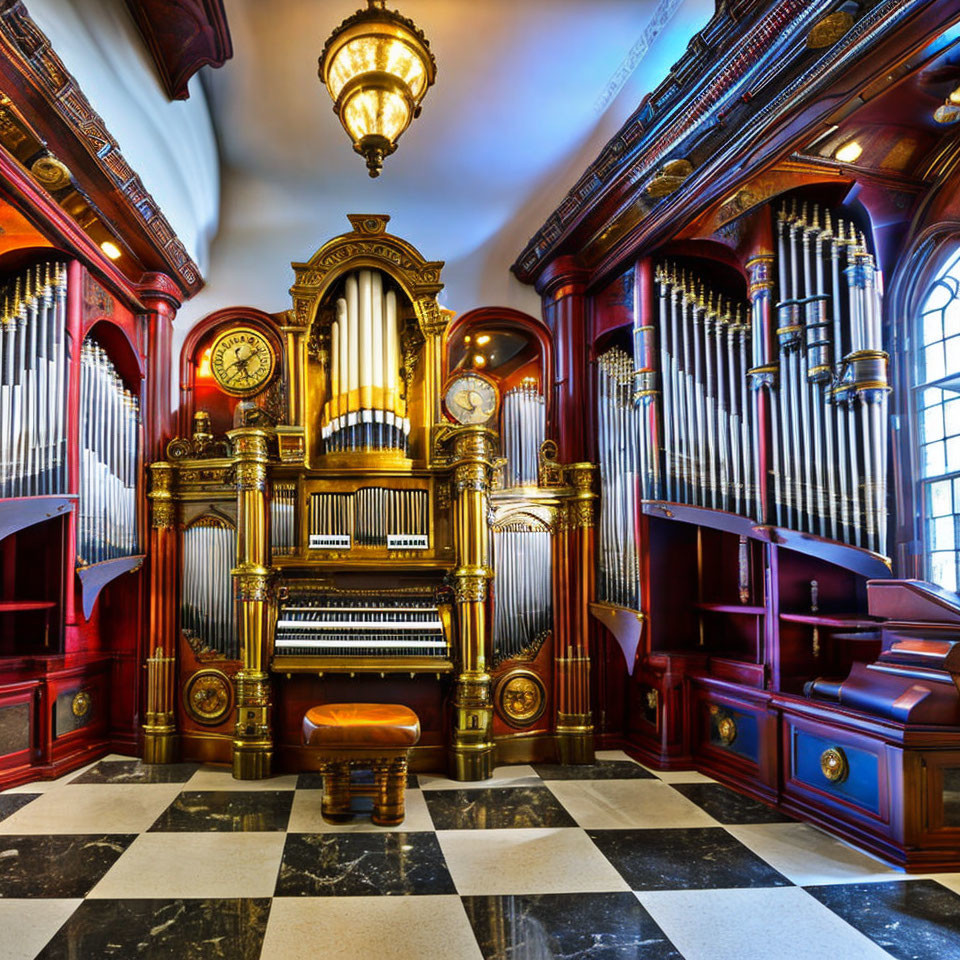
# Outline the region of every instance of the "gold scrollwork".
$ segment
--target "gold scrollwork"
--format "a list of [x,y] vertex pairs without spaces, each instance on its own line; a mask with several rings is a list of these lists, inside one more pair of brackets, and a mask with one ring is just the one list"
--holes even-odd
[[736,739],[737,733],[737,727],[733,716],[728,712],[722,709],[713,703],[709,709],[718,738],[721,744],[728,747]]
[[832,747],[824,750],[820,757],[820,767],[825,778],[832,783],[839,783],[846,779],[849,771],[848,761],[843,750],[838,747]]
[[240,461],[234,465],[234,481],[238,490],[261,490],[265,489],[267,474],[266,464],[255,461]]
[[488,577],[481,574],[458,575],[455,579],[455,594],[458,602],[481,602],[486,601],[488,585]]
[[495,701],[498,714],[507,722],[515,726],[529,726],[538,720],[544,712],[546,704],[546,691],[540,678],[530,670],[516,669],[504,675],[498,683]]
[[235,593],[236,599],[242,601],[265,601],[269,599],[270,591],[270,574],[252,573],[237,573],[235,580],[236,584]]
[[220,670],[208,668],[199,670],[192,675],[184,686],[183,698],[185,708],[190,716],[199,723],[207,725],[220,724],[228,714],[232,706],[233,688],[229,677]]

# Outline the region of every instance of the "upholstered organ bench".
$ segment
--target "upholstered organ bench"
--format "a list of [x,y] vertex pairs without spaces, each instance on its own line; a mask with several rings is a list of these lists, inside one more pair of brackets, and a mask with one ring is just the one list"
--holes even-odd
[[[402,823],[405,813],[404,801],[409,751],[421,737],[419,719],[413,711],[403,705],[364,703],[335,703],[315,706],[306,711],[303,722],[303,742],[315,752],[323,778],[322,817],[330,823],[345,822],[353,817],[350,808],[352,796],[374,796],[372,819],[376,825],[391,826]],[[374,776],[373,787],[351,782],[351,769],[372,768]]]

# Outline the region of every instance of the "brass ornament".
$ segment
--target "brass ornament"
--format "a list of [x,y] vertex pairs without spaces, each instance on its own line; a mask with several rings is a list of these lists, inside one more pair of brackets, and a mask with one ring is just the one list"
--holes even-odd
[[220,389],[231,396],[245,397],[259,392],[271,381],[276,368],[276,352],[269,338],[259,331],[251,327],[240,326],[229,328],[216,337],[211,347],[210,363],[212,376]]
[[30,166],[30,172],[39,184],[52,193],[71,185],[72,175],[68,167],[55,157],[47,155],[39,158]]
[[229,677],[220,670],[212,669],[203,669],[194,673],[185,684],[183,696],[185,708],[190,717],[201,724],[212,725],[221,723],[232,709],[233,687]]
[[508,672],[498,683],[495,701],[498,714],[506,721],[515,726],[528,726],[534,723],[543,715],[546,704],[546,692],[542,682],[536,674],[528,670],[519,669]]
[[825,778],[832,783],[839,783],[846,779],[849,771],[848,761],[843,750],[838,747],[831,747],[821,753],[820,762],[821,770]]
[[714,720],[718,737],[722,745],[728,746],[736,740],[737,732],[736,723],[732,715],[722,710],[717,705],[710,705],[710,713]]
[[76,718],[81,719],[87,716],[90,711],[92,704],[91,695],[86,691],[81,690],[76,693],[72,699],[71,708],[73,714]]
[[693,172],[693,166],[687,159],[676,159],[666,162],[645,187],[645,192],[649,198],[660,198],[674,193]]
[[847,11],[837,11],[819,20],[811,29],[808,35],[806,44],[809,49],[822,49],[833,45],[850,30],[854,23],[854,17]]

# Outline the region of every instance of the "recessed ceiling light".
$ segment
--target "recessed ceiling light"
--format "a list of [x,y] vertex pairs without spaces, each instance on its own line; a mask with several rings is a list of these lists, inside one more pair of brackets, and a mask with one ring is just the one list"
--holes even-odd
[[844,144],[836,151],[834,155],[837,160],[843,163],[853,163],[861,156],[863,149],[861,145],[855,140],[851,140]]
[[122,255],[122,251],[116,244],[111,241],[103,241],[100,245],[102,250],[110,259],[115,260],[119,259]]

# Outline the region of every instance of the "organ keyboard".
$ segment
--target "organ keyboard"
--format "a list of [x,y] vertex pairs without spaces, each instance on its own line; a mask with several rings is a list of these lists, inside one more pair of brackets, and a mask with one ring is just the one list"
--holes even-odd
[[313,583],[282,588],[274,644],[273,669],[280,672],[446,672],[452,669],[450,654],[450,605],[437,600],[432,588],[410,588],[406,591],[371,596],[369,591],[328,590]]

